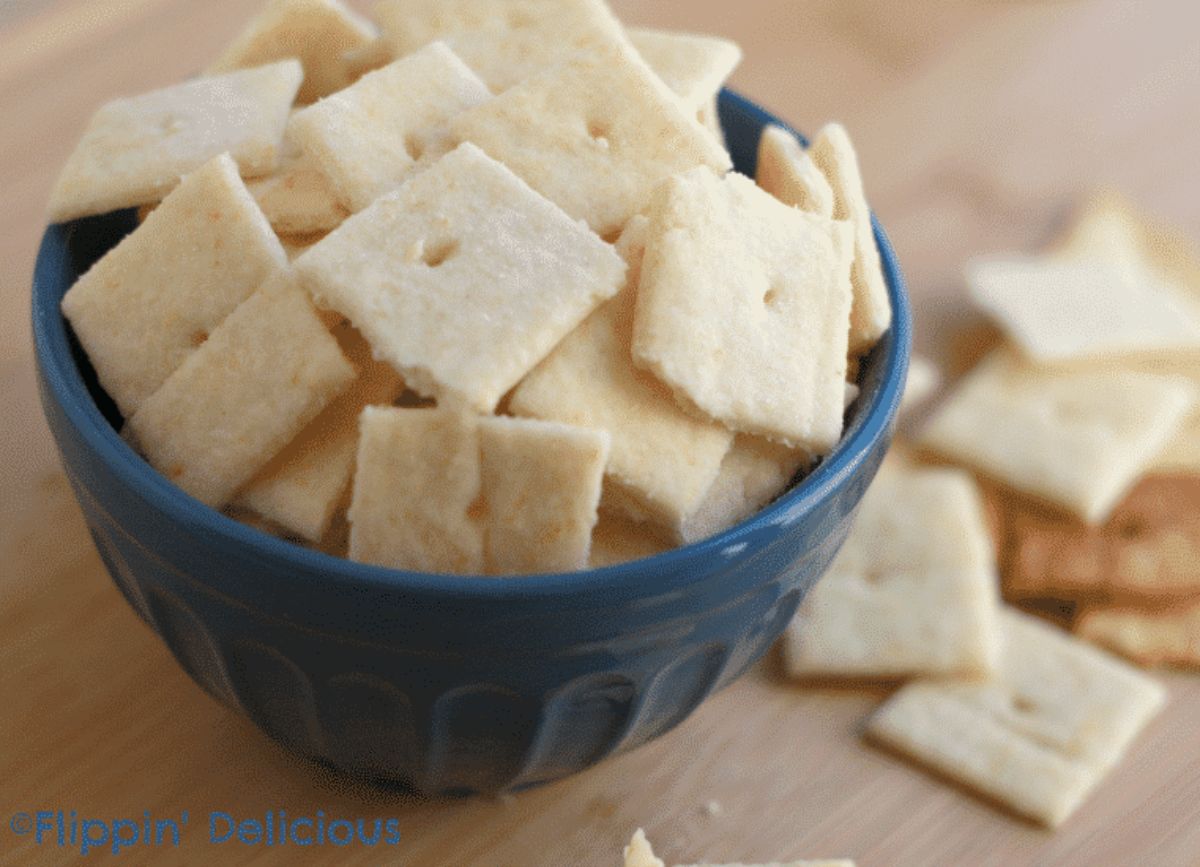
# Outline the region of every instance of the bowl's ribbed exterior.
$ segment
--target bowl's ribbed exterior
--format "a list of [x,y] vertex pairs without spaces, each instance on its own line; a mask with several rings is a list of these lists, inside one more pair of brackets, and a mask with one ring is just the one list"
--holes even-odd
[[[81,407],[69,396],[84,387],[68,380],[87,364],[69,344],[56,304],[77,273],[130,227],[129,219],[116,216],[49,230],[35,279],[35,334],[44,407],[98,551],[130,605],[159,634],[188,674],[218,700],[243,712],[269,735],[295,752],[356,775],[433,794],[497,792],[565,777],[616,753],[647,743],[684,720],[708,695],[733,680],[765,653],[842,544],[854,511],[887,448],[907,352],[908,314],[890,249],[885,250],[899,309],[896,329],[868,366],[864,403],[889,390],[850,430],[865,444],[806,497],[697,554],[666,555],[618,574],[635,578],[600,582],[580,575],[578,592],[521,591],[520,580],[492,595],[395,578],[376,570],[360,583],[345,577],[353,566],[311,554],[293,555],[278,541],[230,542],[254,538],[241,528],[215,532],[217,517],[192,503],[182,518],[162,509],[163,484],[133,481],[119,441],[97,447],[96,406]],[[765,114],[738,97],[726,94],[722,111],[735,159],[748,172]]]

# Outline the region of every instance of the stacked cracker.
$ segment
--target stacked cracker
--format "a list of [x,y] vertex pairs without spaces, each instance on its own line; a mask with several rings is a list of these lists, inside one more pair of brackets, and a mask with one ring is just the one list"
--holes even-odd
[[763,507],[840,441],[856,364],[889,328],[891,314],[856,158],[844,130],[831,125],[807,153],[782,129],[764,139],[762,188],[735,172],[713,124],[716,94],[741,57],[733,43],[709,37],[622,28],[603,0],[382,0],[376,11],[380,32],[335,0],[272,0],[199,80],[106,105],[96,115],[55,189],[50,211],[60,220],[138,206],[142,223],[67,292],[62,306],[103,384],[127,420],[123,434],[162,474],[201,501],[325,550],[366,563],[438,573],[509,575],[569,571],[642,557],[725,530]]

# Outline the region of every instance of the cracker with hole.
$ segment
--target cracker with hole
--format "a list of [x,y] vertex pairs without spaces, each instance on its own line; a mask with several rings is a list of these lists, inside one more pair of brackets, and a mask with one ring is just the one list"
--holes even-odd
[[659,189],[649,213],[651,222],[637,305],[632,352],[636,362],[670,385],[682,401],[733,430],[762,436],[820,457],[828,454],[840,439],[843,425],[851,298],[850,269],[852,246],[849,225],[804,213],[780,203],[744,176],[732,174],[723,179],[702,167],[672,178]]
[[280,167],[271,175],[248,182],[247,187],[273,228],[279,235],[290,237],[330,232],[350,215],[349,210],[341,205],[327,177],[312,160],[299,153],[290,153],[281,158]]
[[1099,603],[1108,600],[1160,606],[1200,596],[1200,476],[1155,476],[1142,479],[1114,510],[1107,523],[1092,527],[1016,496],[999,493],[995,498],[1004,515],[1004,589],[1009,598],[1065,598]]
[[487,103],[458,116],[450,125],[456,140],[469,141],[506,165],[574,218],[584,220],[599,234],[606,237],[621,230],[629,219],[644,208],[658,184],[676,174],[701,165],[723,173],[731,167],[729,156],[694,119],[686,115],[678,100],[631,49],[615,45],[607,50],[591,52],[531,77]]
[[296,114],[288,124],[288,138],[329,180],[340,203],[356,213],[380,196],[397,188],[423,162],[432,162],[447,152],[446,124],[455,116],[490,99],[489,91],[473,72],[443,43],[435,43],[364,76],[350,87]]
[[997,257],[975,260],[967,270],[971,298],[978,307],[994,318],[1028,357],[1041,364],[1057,364],[1109,356],[1133,355],[1174,350],[1190,350],[1200,365],[1200,311],[1182,291],[1146,269],[1129,264],[1029,256],[1023,257]]
[[627,34],[634,47],[651,68],[680,99],[688,112],[698,117],[704,112],[742,60],[742,50],[736,43],[720,37],[647,28],[628,28]]
[[243,488],[237,499],[238,505],[251,510],[307,541],[317,543],[325,537],[351,481],[358,442],[358,423],[362,410],[367,406],[392,404],[404,390],[403,381],[390,365],[373,359],[369,345],[355,330],[343,324],[334,335],[358,373],[354,383],[306,427]]
[[986,676],[994,667],[1001,647],[997,617],[999,602],[994,549],[980,497],[970,475],[959,470],[893,468],[881,474],[868,491],[847,540],[828,573],[809,593],[783,639],[785,667],[790,676],[800,679],[833,679],[852,678],[884,680],[917,676]]
[[356,561],[381,566],[431,573],[477,575],[484,573],[484,511],[481,482],[479,422],[475,416],[442,409],[411,409],[367,407],[361,416],[353,495],[349,511],[350,532],[349,557]]
[[618,296],[605,303],[555,348],[551,354],[523,380],[511,397],[509,408],[513,414],[604,430],[611,436],[612,443],[605,488],[606,503],[624,511],[676,534],[684,519],[695,510],[714,481],[734,436],[721,426],[689,414],[679,407],[670,390],[652,375],[635,367],[630,355],[635,307],[648,220],[639,216],[630,221],[617,246],[630,264],[626,286]]
[[1155,681],[1118,660],[1034,618],[1006,609],[1001,616],[1003,649],[995,678],[983,681],[918,681],[899,690],[867,723],[868,736],[1031,819],[1053,828],[1063,823],[1121,760],[1132,742],[1166,702],[1166,691]]
[[480,421],[481,465],[482,485],[487,511],[487,528],[485,532],[485,562],[489,575],[523,575],[579,571],[587,566],[610,442],[607,432],[549,422],[507,418],[486,418]]
[[1107,648],[1143,666],[1165,666],[1184,669],[1200,669],[1200,603],[1194,601],[1166,609],[1145,610],[1117,607],[1087,608],[1074,626],[1076,633],[1084,639]]
[[64,296],[62,307],[106,391],[127,418],[207,339],[209,334],[275,271],[286,266],[285,252],[243,183],[231,158],[223,154],[187,176],[144,222],[85,273]]
[[836,219],[850,221],[854,228],[855,255],[852,275],[854,298],[851,320],[851,350],[860,354],[871,348],[890,328],[892,313],[874,230],[870,208],[865,195],[864,184],[856,152],[847,132],[840,124],[829,124],[819,132],[808,151],[829,182],[834,192],[834,215]]
[[56,182],[50,198],[50,219],[59,222],[160,201],[187,175],[222,153],[230,153],[245,178],[269,174],[277,165],[290,108],[303,73],[298,61],[289,60],[219,76],[196,79],[143,95],[115,100],[98,109]]
[[353,81],[351,68],[344,55],[364,48],[375,39],[374,30],[370,23],[345,6],[340,0],[269,0],[263,11],[249,22],[233,41],[207,69],[206,74],[219,74],[291,58],[299,59],[303,67],[304,77],[295,99],[302,104],[312,103],[346,87]]
[[611,247],[524,184],[513,173],[470,144],[463,146],[347,222],[299,258],[294,266],[320,304],[343,313],[364,334],[378,356],[393,364],[413,390],[486,413],[599,305],[616,294],[624,283],[626,264]]
[[241,304],[129,419],[124,434],[162,474],[197,499],[215,508],[225,507],[245,484],[352,383],[356,372],[318,316],[307,295],[283,272]]
[[1184,423],[1195,402],[1196,390],[1188,380],[1126,371],[1054,371],[1031,367],[1005,349],[990,355],[961,382],[918,432],[918,445],[964,463],[1016,489],[1060,507],[1090,524],[1101,525]]
[[833,189],[824,174],[810,155],[791,132],[779,126],[768,126],[763,132],[759,146],[756,180],[760,187],[785,204],[804,211],[833,219],[835,210],[835,201]]
[[373,11],[383,34],[396,56],[404,56],[434,41],[443,40],[498,94],[540,71],[563,62],[576,55],[626,41],[622,27],[603,0],[452,0],[382,0]]

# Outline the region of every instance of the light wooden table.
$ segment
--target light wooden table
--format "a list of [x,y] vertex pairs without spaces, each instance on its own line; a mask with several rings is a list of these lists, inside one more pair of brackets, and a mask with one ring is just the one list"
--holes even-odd
[[[0,16],[0,446],[0,864],[65,863],[68,850],[32,849],[8,831],[12,812],[51,807],[98,816],[226,812],[249,816],[275,811],[399,817],[404,841],[393,850],[336,850],[347,864],[392,861],[409,865],[615,865],[631,830],[643,824],[668,860],[754,860],[846,855],[865,865],[1200,865],[1200,680],[1171,676],[1173,703],[1096,796],[1056,835],[1026,825],[859,742],[859,725],[884,693],[803,690],[780,682],[769,662],[714,699],[672,735],[567,782],[502,801],[427,803],[347,784],[300,765],[193,687],[108,581],[67,491],[33,392],[28,331],[28,283],[49,185],[93,108],[106,98],[173,82],[204,65],[258,0],[24,0]],[[740,40],[749,54],[735,84],[803,128],[843,118],[859,141],[873,199],[899,249],[920,311],[920,344],[936,355],[948,328],[962,323],[960,268],[966,255],[1040,243],[1085,189],[1107,182],[1200,237],[1200,4],[1187,0],[998,3],[979,0],[749,0],[736,4],[703,0],[616,1],[626,20],[722,33]],[[185,848],[128,852],[127,863],[300,863],[298,850],[206,848],[203,827],[192,827]],[[334,852],[311,850],[314,862],[328,863]]]

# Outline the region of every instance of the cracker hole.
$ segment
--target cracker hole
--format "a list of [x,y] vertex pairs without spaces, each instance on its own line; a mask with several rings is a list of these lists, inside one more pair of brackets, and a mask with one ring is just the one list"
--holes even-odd
[[1122,539],[1133,540],[1143,537],[1148,533],[1149,527],[1141,521],[1136,519],[1131,519],[1120,525],[1118,529],[1118,534]]
[[404,144],[405,151],[414,162],[420,161],[423,157],[425,153],[425,144],[419,137],[414,134],[410,134],[405,137]]
[[203,345],[209,338],[209,332],[203,329],[196,329],[190,336],[190,342],[192,346],[197,348]]
[[763,296],[763,303],[767,308],[774,309],[778,309],[784,296],[782,288],[777,284],[772,284],[766,291]]
[[610,146],[611,125],[605,121],[593,120],[588,123],[587,131],[589,136],[599,145],[605,148]]
[[454,240],[450,240],[427,245],[424,249],[421,256],[423,263],[431,268],[439,267],[456,254],[459,248],[459,243]]
[[876,586],[883,584],[886,580],[888,576],[882,570],[873,569],[867,571],[863,576],[864,582],[869,585]]
[[516,9],[509,12],[507,19],[508,26],[513,29],[521,29],[529,27],[536,23],[536,17],[523,10]]
[[1022,695],[1018,694],[1012,697],[1011,703],[1014,710],[1022,714],[1031,714],[1037,711],[1038,708],[1035,702]]

